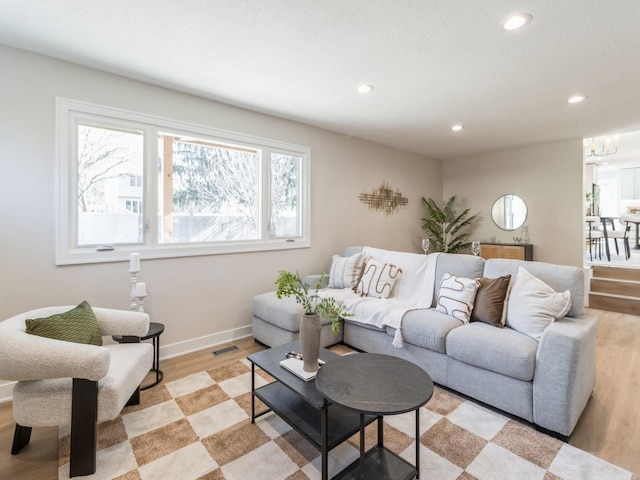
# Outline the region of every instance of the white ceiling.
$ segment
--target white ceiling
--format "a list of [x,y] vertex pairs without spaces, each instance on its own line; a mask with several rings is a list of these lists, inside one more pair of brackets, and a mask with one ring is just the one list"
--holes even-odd
[[[546,141],[640,130],[640,2],[636,0],[251,0],[0,0],[0,43],[21,48],[212,99],[420,153],[435,158],[446,159]],[[505,32],[500,25],[511,13],[529,12],[534,20],[521,31]],[[589,95],[583,104],[567,105],[566,99],[577,92]],[[362,83],[371,83],[376,89],[366,97],[354,91]],[[466,126],[462,132],[452,133],[449,126],[459,122]]]

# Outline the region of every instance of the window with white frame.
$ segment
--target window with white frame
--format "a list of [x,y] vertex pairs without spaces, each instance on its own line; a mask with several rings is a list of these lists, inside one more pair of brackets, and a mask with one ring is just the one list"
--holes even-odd
[[126,260],[131,251],[141,252],[143,258],[151,258],[307,247],[309,243],[309,148],[147,115],[58,98],[58,205],[57,264]]

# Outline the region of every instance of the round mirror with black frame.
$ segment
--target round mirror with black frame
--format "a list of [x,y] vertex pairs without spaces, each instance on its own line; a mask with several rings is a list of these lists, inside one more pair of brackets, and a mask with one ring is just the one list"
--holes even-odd
[[507,194],[498,198],[494,203],[492,209],[492,217],[495,224],[502,230],[511,231],[521,228],[525,222],[527,217],[527,207],[525,203],[519,196],[511,194]]

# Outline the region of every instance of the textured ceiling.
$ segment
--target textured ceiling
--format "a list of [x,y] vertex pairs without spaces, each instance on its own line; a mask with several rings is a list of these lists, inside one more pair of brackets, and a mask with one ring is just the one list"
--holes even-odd
[[[455,0],[108,0],[0,0],[0,43],[43,54],[261,112],[279,116],[442,159],[452,158],[527,144],[640,129],[640,2],[636,0]],[[505,32],[500,25],[510,14],[520,12],[533,14],[533,21],[521,31]],[[566,99],[577,92],[589,95],[583,104],[567,105]],[[356,93],[354,89],[363,82],[376,86],[367,97]],[[452,133],[449,126],[459,122],[466,126],[462,132]]]

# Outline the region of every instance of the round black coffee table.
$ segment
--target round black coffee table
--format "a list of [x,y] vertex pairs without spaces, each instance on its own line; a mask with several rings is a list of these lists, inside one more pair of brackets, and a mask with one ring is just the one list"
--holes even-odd
[[[360,354],[346,355],[328,362],[319,369],[316,379],[317,388],[327,401],[359,413],[361,425],[360,434],[360,459],[345,469],[345,478],[375,478],[402,479],[419,478],[420,451],[419,408],[427,403],[433,395],[433,381],[423,369],[408,361],[387,355],[362,353]],[[394,453],[384,448],[383,431],[383,416],[410,412],[415,410],[416,418],[416,465],[412,465]],[[378,416],[378,444],[366,453],[364,449],[364,418],[366,414]]]

